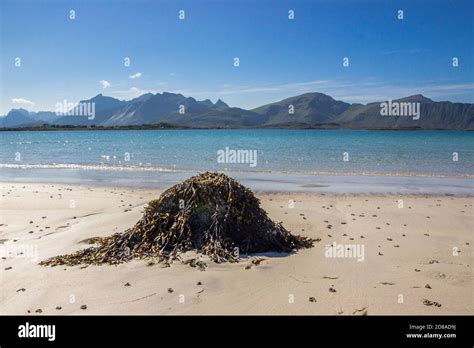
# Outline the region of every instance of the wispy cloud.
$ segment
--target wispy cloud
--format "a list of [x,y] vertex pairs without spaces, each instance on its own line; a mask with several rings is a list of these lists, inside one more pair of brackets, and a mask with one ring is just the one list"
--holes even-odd
[[11,100],[13,104],[17,105],[28,106],[34,106],[35,104],[35,103],[29,100],[22,98],[14,98]]
[[[205,98],[225,97],[230,98],[234,98],[245,101],[247,107],[255,107],[261,105],[262,100],[266,101],[271,100],[275,101],[300,94],[312,92],[318,92],[328,94],[336,99],[349,102],[366,103],[391,99],[395,99],[417,94],[422,94],[430,98],[439,99],[448,99],[451,97],[470,95],[474,96],[474,83],[441,83],[429,82],[415,85],[388,83],[371,79],[364,81],[332,80],[318,80],[259,86],[240,86],[224,85],[214,90],[196,90],[188,89],[175,91],[183,94]],[[474,100],[464,100],[471,103]],[[247,96],[252,94],[253,98]]]
[[109,82],[105,80],[101,80],[100,79],[99,84],[101,84],[102,88],[106,89],[107,88],[111,86],[110,82]]
[[418,94],[422,94],[435,100],[450,99],[454,97],[471,95],[471,100],[465,100],[465,102],[472,102],[472,96],[474,96],[474,83],[446,83],[442,84],[438,83],[431,83],[409,86],[404,86],[380,83],[380,84],[373,86],[366,86],[362,85],[358,88],[354,90],[348,90],[334,91],[333,96],[340,98],[341,100],[348,101],[360,102],[364,103],[398,98]]
[[129,76],[130,79],[136,79],[141,77],[142,75],[142,73],[140,72],[138,72]]
[[134,86],[127,89],[119,89],[110,91],[110,95],[117,98],[126,99],[130,99],[135,98],[143,94],[147,93],[151,93],[156,94],[167,90],[168,82],[164,81],[155,81],[150,84],[151,87],[138,87]]
[[123,99],[132,99],[146,93],[159,93],[164,90],[198,98],[214,100],[220,98],[229,103],[236,106],[250,109],[258,106],[301,94],[313,92],[318,92],[327,94],[338,100],[353,103],[368,103],[400,98],[417,94],[422,94],[435,100],[459,100],[464,98],[463,102],[473,102],[474,90],[474,83],[453,83],[449,81],[442,83],[431,81],[416,85],[389,83],[368,78],[364,81],[338,80],[315,80],[266,85],[235,85],[225,84],[218,86],[214,89],[203,89],[199,88],[193,89],[166,89],[167,83],[156,83],[152,86],[161,86],[152,88],[144,88],[132,87],[128,89],[111,91],[112,96]]
[[217,96],[235,95],[264,93],[269,93],[299,91],[315,91],[331,81],[328,80],[316,80],[312,81],[269,85],[251,86],[235,86],[227,84],[222,85],[220,89],[210,90],[179,90],[180,93],[191,95],[209,95],[209,94]]
[[124,90],[116,90],[112,92],[111,91],[111,95],[117,98],[129,100],[137,97],[146,93],[158,93],[155,90],[143,89],[136,87],[131,87],[131,88]]
[[133,93],[141,93],[146,91],[140,89],[136,87],[131,87],[129,91]]

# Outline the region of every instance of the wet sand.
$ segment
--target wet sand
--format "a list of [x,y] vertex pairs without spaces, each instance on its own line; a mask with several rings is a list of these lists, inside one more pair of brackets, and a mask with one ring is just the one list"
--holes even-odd
[[[369,315],[374,314],[474,314],[472,289],[473,197],[394,195],[342,195],[291,193],[259,194],[263,207],[273,220],[282,222],[289,231],[316,239],[314,247],[290,255],[276,254],[252,255],[235,264],[215,264],[206,260],[208,266],[204,272],[176,262],[169,267],[138,260],[116,266],[103,266],[46,267],[38,265],[41,260],[87,247],[83,240],[97,236],[105,236],[131,228],[140,217],[147,202],[158,197],[160,190],[151,190],[71,185],[2,183],[1,187],[0,212],[0,280],[0,314],[307,314]],[[338,250],[354,247],[363,254],[327,253],[327,244]]]

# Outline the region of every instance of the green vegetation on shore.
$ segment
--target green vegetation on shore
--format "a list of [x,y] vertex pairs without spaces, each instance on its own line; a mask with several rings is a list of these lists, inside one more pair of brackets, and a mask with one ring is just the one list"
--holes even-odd
[[183,126],[166,123],[157,123],[159,124],[139,125],[117,126],[97,126],[93,125],[89,126],[61,125],[41,125],[25,127],[20,127],[0,128],[0,131],[57,131],[74,130],[78,131],[99,130],[145,130],[168,129],[190,129],[190,127]]
[[[338,123],[318,124],[311,124],[295,122],[296,123],[285,123],[253,127],[190,127],[167,123],[166,123],[120,126],[96,126],[54,125],[41,125],[25,127],[20,127],[0,128],[0,132],[3,131],[95,131],[126,130],[191,130],[220,129],[313,129],[326,130],[349,129],[361,129],[359,128],[351,128],[341,127]],[[394,128],[388,127],[384,128],[376,127],[372,128],[361,128],[366,130],[381,131],[385,130],[398,131],[415,131],[424,130],[422,127],[404,127]],[[436,130],[447,130],[445,129],[433,129]],[[471,131],[471,129],[467,129],[466,131]]]

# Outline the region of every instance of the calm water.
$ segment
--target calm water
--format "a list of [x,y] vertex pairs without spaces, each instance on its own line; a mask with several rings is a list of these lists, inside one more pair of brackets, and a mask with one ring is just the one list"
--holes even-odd
[[[247,173],[247,177],[269,172],[281,179],[288,174],[299,176],[339,174],[352,175],[369,174],[383,176],[389,175],[468,177],[474,175],[474,132],[428,131],[363,131],[341,130],[166,130],[150,131],[72,131],[38,132],[0,132],[0,166],[4,181],[45,175],[47,171],[56,178],[72,176],[94,181],[93,174],[101,181],[112,178],[116,181],[132,181],[161,172],[164,180],[180,177],[180,173],[190,173],[206,170],[226,170],[239,173]],[[257,159],[255,167],[248,163],[218,163],[218,150],[247,150],[256,151]],[[453,161],[453,152],[458,153],[458,161]]]

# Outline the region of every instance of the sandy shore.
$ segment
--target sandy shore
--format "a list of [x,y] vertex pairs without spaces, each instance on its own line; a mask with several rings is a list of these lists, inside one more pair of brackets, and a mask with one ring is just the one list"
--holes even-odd
[[[97,236],[106,236],[133,226],[140,217],[147,202],[159,195],[158,191],[62,185],[3,183],[1,187],[0,214],[0,248],[4,253],[0,263],[0,314],[7,314],[132,314],[340,314],[344,315],[381,314],[474,314],[472,289],[473,199],[468,197],[438,196],[345,196],[289,194],[258,195],[272,220],[279,221],[291,232],[320,240],[313,247],[291,255],[267,255],[253,256],[235,264],[215,264],[208,262],[207,270],[201,271],[176,262],[169,268],[139,260],[117,266],[39,267],[38,262],[49,257],[71,252],[87,246],[82,240]],[[325,245],[334,243],[343,248],[352,243],[364,250],[358,257],[327,257]],[[423,304],[426,299],[442,306]],[[251,262],[258,258],[264,258],[257,266]]]

